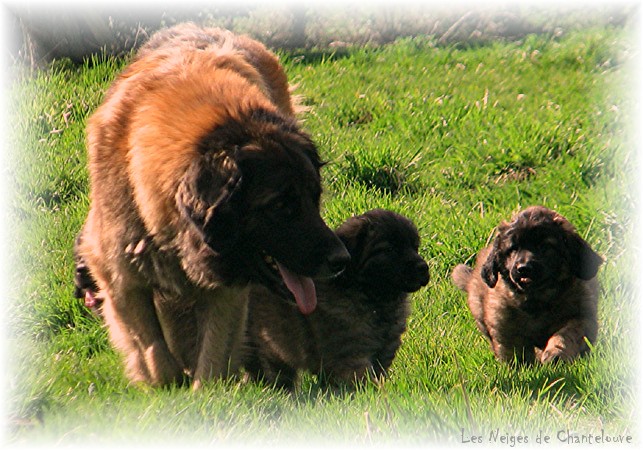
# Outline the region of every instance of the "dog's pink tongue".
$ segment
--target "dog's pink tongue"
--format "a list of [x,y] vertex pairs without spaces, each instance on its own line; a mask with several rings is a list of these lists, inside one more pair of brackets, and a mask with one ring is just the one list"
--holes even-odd
[[88,308],[93,308],[97,306],[98,302],[94,294],[89,290],[88,289],[85,293],[85,306]]
[[299,309],[304,314],[309,314],[313,312],[316,307],[317,301],[315,286],[313,280],[307,277],[294,274],[282,265],[277,262],[277,266],[284,281],[287,287],[293,294]]

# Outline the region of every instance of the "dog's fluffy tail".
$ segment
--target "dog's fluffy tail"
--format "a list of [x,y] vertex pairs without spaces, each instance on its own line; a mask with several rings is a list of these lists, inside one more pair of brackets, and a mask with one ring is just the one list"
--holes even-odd
[[467,287],[474,271],[469,267],[464,264],[458,264],[454,269],[452,273],[452,278],[455,285],[460,289],[467,292]]

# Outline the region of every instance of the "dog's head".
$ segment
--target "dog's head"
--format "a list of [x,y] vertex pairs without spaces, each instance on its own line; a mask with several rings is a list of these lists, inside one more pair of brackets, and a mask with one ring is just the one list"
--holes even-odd
[[335,231],[345,245],[351,255],[351,261],[342,277],[348,280],[354,280],[362,286],[375,291],[415,292],[428,283],[429,279],[428,265],[418,253],[420,239],[416,228],[410,220],[391,211],[376,209],[361,215],[350,218]]
[[509,223],[503,222],[498,228],[491,252],[481,268],[481,275],[486,284],[494,288],[500,275],[514,291],[528,293],[555,287],[561,287],[573,277],[585,280],[593,279],[602,263],[602,258],[592,250],[587,242],[580,237],[572,225],[562,216],[553,211],[541,206],[535,206],[523,210]]
[[295,122],[270,111],[257,110],[241,120],[232,120],[215,129],[201,141],[199,157],[188,170],[181,184],[177,198],[180,208],[199,231],[210,248],[221,255],[235,259],[244,264],[254,260],[252,270],[265,275],[268,267],[265,258],[273,259],[284,282],[295,297],[302,312],[311,312],[316,304],[315,288],[311,278],[330,277],[342,271],[350,257],[345,247],[320,217],[320,161],[316,148],[308,136],[299,130]]
[[102,317],[102,311],[101,307],[104,299],[96,282],[91,274],[90,270],[84,259],[80,254],[79,250],[82,240],[82,230],[77,236],[74,243],[73,252],[75,266],[74,283],[74,298],[83,299],[85,306],[100,317]]
[[79,250],[82,240],[82,230],[75,238],[73,249],[73,254],[75,266],[74,283],[74,298],[85,298],[86,291],[98,292],[99,288],[97,286],[95,281],[91,275],[85,260],[81,256]]

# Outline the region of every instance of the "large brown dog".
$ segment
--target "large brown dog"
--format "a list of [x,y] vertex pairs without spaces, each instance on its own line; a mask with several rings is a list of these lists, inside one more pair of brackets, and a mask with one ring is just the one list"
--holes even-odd
[[[87,266],[104,302],[102,309],[112,342],[125,356],[129,379],[159,385],[177,382],[187,373],[198,387],[203,380],[232,374],[239,368],[246,314],[249,281],[278,282],[280,274],[303,313],[309,313],[317,306],[313,277],[331,276],[342,270],[350,255],[319,215],[321,163],[315,146],[297,124],[285,74],[276,57],[258,42],[217,29],[202,29],[189,24],[163,31],[153,37],[112,85],[104,101],[89,120],[87,134],[92,203],[78,246],[79,257]],[[265,257],[270,257],[278,268],[274,270]]]
[[574,228],[564,217],[544,207],[534,206],[521,211],[510,223],[500,223],[493,244],[480,252],[474,270],[462,264],[453,269],[453,280],[458,287],[468,293],[468,304],[479,329],[486,335],[497,358],[502,361],[530,362],[537,358],[544,363],[557,360],[569,361],[590,350],[585,340],[595,342],[598,327],[597,318],[598,283],[595,277],[602,260],[577,233]]
[[370,376],[380,377],[385,375],[399,347],[409,313],[408,294],[427,284],[429,277],[427,264],[418,253],[419,239],[415,226],[407,219],[390,211],[374,210],[349,219],[335,231],[351,253],[351,261],[344,272],[336,278],[317,283],[319,303],[317,308],[311,315],[303,316],[292,304],[265,287],[253,288],[250,297],[248,329],[249,353],[245,366],[250,376],[291,390],[294,386],[298,370],[307,370],[324,377],[324,381],[332,384],[356,382]]

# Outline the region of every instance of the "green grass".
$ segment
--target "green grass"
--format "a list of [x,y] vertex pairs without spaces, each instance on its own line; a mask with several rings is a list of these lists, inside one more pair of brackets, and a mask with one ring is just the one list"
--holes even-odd
[[[229,381],[208,383],[200,393],[178,388],[153,390],[128,386],[117,356],[100,325],[72,295],[72,242],[88,208],[84,124],[124,61],[96,59],[78,67],[60,62],[34,75],[18,73],[11,93],[10,216],[12,268],[8,276],[9,374],[7,395],[10,443],[169,443],[173,442],[312,443],[340,444],[461,442],[465,436],[480,434],[488,444],[495,429],[510,436],[526,435],[532,443],[540,431],[556,442],[558,431],[636,436],[634,411],[636,396],[634,355],[636,318],[636,259],[631,244],[635,224],[637,167],[631,125],[634,100],[627,94],[633,78],[628,65],[629,35],[619,28],[598,28],[578,31],[564,37],[530,36],[518,43],[497,43],[468,49],[436,46],[429,38],[406,39],[378,48],[355,48],[341,54],[293,53],[281,55],[288,73],[311,109],[303,122],[325,157],[323,216],[334,227],[351,215],[382,206],[412,217],[422,236],[421,252],[430,263],[432,279],[428,287],[412,295],[413,313],[389,379],[381,388],[371,383],[353,392],[324,392],[313,376],[305,376],[297,393],[288,395],[265,386]],[[496,362],[469,315],[464,296],[450,283],[450,270],[459,262],[469,262],[490,237],[496,224],[530,204],[543,204],[564,214],[607,260],[601,269],[600,336],[591,355],[572,364],[513,368]]]

